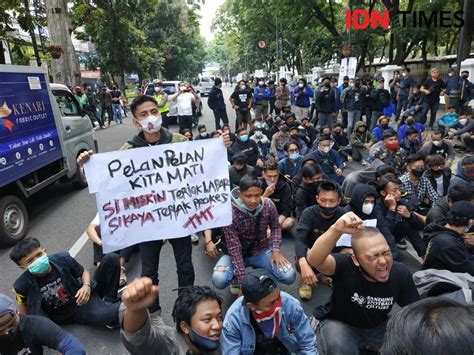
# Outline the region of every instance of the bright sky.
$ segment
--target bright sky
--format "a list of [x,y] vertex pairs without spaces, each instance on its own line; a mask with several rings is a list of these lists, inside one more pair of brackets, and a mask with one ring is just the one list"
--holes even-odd
[[211,25],[216,13],[219,6],[223,4],[225,0],[206,0],[204,5],[201,4],[201,11],[198,13],[201,15],[200,24],[200,30],[201,34],[208,42],[213,39],[214,35],[211,31]]

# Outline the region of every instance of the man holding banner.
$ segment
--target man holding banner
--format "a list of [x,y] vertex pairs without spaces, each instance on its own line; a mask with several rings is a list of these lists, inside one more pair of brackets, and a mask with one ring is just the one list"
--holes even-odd
[[[126,198],[119,199],[123,184],[115,189],[118,190],[114,196],[115,206],[110,206],[110,203],[107,210],[105,204],[101,206],[100,199],[108,192],[103,188],[98,188],[95,185],[95,191],[91,187],[95,179],[91,179],[89,186],[91,192],[97,192],[98,206],[100,206],[99,213],[104,220],[101,220],[101,225],[108,226],[111,238],[116,244],[108,248],[111,250],[121,248],[115,248],[121,243],[128,244],[132,244],[133,237],[137,238],[136,231],[134,236],[127,232],[141,223],[133,224],[134,220],[125,219],[126,216],[120,215],[119,223],[113,225],[116,229],[110,228],[112,217],[106,223],[105,220],[111,216],[106,214],[108,210],[113,209],[116,216],[120,213],[133,213],[124,210],[137,211],[133,215],[151,216],[152,217],[140,220],[143,228],[142,236],[144,241],[139,241],[140,245],[140,255],[141,259],[142,275],[150,278],[155,286],[158,284],[158,270],[160,253],[163,243],[163,239],[168,239],[173,248],[177,267],[178,279],[178,284],[179,288],[193,285],[195,276],[192,261],[192,245],[190,236],[177,235],[166,237],[167,233],[162,220],[167,218],[162,215],[158,215],[158,207],[152,212],[147,212],[139,213],[145,209],[143,208],[139,211],[138,207],[131,208],[125,205],[124,201],[128,201]],[[173,143],[185,142],[186,138],[180,134],[171,132],[162,126],[162,120],[156,100],[148,96],[144,95],[136,98],[130,106],[131,111],[133,115],[133,123],[141,131],[129,141],[122,146],[121,151],[135,148],[148,147]],[[158,297],[155,302],[149,307],[153,323],[161,323],[161,309]],[[93,152],[89,151],[81,154],[78,158],[78,163],[82,165],[88,162]],[[122,176],[129,176],[133,173],[139,174],[144,165],[142,163],[136,171],[135,167],[127,172],[125,167]],[[87,176],[96,170],[98,174],[102,174],[98,171],[98,165],[90,166],[93,161],[85,167]],[[224,135],[224,144],[229,147],[231,143],[228,135]],[[165,192],[171,201],[170,195],[176,190],[171,191],[163,191],[163,197]],[[140,185],[134,192],[136,193],[146,190]],[[109,171],[111,178],[114,172],[119,176],[118,171],[112,172],[110,169],[111,161],[109,164]],[[168,182],[167,186],[171,188],[173,184],[177,184],[177,181]],[[160,185],[155,186],[156,191],[165,185],[164,182]],[[166,169],[162,168],[158,170],[165,176]],[[176,160],[175,158],[167,160],[168,165]],[[121,232],[123,237],[119,238],[111,236],[115,236]],[[118,202],[124,203],[125,206],[117,207]],[[137,152],[136,156],[143,156],[143,152]],[[157,154],[154,161],[155,163],[160,160]],[[157,224],[150,222],[150,219],[159,221]],[[117,153],[114,154],[117,158],[121,153]],[[120,160],[116,159],[117,164],[121,164]],[[106,247],[104,243],[104,252],[107,252]],[[155,201],[157,206],[161,201]],[[171,177],[168,172],[168,179]],[[104,235],[104,242],[107,240]],[[176,218],[172,221],[176,223]],[[127,228],[123,228],[124,223]],[[177,171],[176,166],[173,170]],[[129,199],[136,198],[131,196]],[[142,194],[140,197],[146,196]],[[123,195],[126,197],[130,195]]]

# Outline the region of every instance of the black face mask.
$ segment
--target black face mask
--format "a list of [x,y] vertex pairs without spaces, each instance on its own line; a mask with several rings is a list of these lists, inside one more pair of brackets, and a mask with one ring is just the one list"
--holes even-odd
[[468,77],[468,75],[463,75],[460,77],[464,80],[466,80]]
[[385,124],[381,124],[381,127],[385,129],[388,128],[388,123],[383,123]]
[[418,178],[422,176],[425,170],[426,169],[421,168],[418,168],[414,169],[410,172],[416,177],[418,177]]
[[438,177],[442,175],[443,171],[442,169],[440,170],[431,170],[431,174],[436,177]]
[[291,134],[290,137],[292,139],[297,139],[298,138],[298,134]]
[[325,207],[319,206],[321,211],[324,215],[329,217],[333,215],[334,215],[335,211],[336,211],[338,206],[334,207]]
[[415,122],[411,120],[407,120],[409,121],[406,121],[406,123],[408,126],[412,126],[414,123]]

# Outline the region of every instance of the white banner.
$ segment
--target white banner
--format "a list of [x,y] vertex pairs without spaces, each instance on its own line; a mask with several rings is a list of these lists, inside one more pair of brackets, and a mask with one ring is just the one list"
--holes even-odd
[[229,180],[226,149],[222,139],[208,139],[195,141],[131,149],[93,155],[84,166],[90,193],[96,193],[97,207],[100,218],[101,233],[104,253],[108,253],[140,242],[183,237],[202,230],[230,225],[232,217]]
[[341,62],[338,81],[338,86],[342,84],[344,76],[348,76],[351,80],[351,78],[355,78],[356,74],[357,62],[357,58],[355,57],[346,57],[348,58],[343,58]]

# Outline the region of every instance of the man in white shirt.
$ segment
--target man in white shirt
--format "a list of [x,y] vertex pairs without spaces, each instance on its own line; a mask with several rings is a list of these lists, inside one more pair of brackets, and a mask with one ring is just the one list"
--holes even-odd
[[170,100],[177,102],[178,120],[179,128],[179,132],[182,133],[184,129],[192,130],[192,122],[193,112],[192,110],[193,100],[197,101],[199,100],[195,92],[191,89],[190,85],[185,82],[179,82],[179,91],[175,94],[170,97]]

